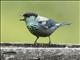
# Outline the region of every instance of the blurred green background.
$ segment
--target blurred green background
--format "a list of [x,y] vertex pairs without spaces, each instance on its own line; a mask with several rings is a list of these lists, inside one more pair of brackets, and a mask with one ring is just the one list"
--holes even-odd
[[[74,1],[70,2],[72,1],[50,1],[52,2],[48,1],[31,1],[33,2],[25,1],[2,1],[1,4],[1,42],[15,42],[19,43],[17,42],[22,43],[33,43],[36,38],[36,37],[31,34],[27,29],[24,22],[19,21],[22,17],[23,19],[22,15],[23,13],[28,12],[35,12],[39,14],[40,15],[50,18],[54,19],[57,22],[65,21],[71,23],[73,23],[69,26],[64,26],[55,31],[51,36],[51,39],[53,43],[62,44],[79,44],[79,3],[78,1],[74,2],[76,1],[72,2]],[[42,43],[46,43],[44,42],[48,43],[48,39],[47,37],[45,38],[41,37],[38,41],[38,42]]]

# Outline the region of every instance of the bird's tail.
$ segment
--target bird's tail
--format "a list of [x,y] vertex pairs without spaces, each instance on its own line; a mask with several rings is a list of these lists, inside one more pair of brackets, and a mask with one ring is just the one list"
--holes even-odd
[[63,22],[59,23],[57,23],[56,26],[61,27],[59,26],[71,25],[71,23]]
[[61,22],[61,24],[60,22],[61,26],[67,25],[71,25],[71,23],[65,22]]

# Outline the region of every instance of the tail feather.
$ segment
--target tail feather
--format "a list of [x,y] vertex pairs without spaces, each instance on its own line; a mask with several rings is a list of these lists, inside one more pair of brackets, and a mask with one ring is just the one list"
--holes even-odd
[[66,25],[71,25],[71,23],[63,22],[59,23],[63,26]]
[[56,24],[56,26],[61,27],[59,26],[71,25],[71,23],[63,22]]

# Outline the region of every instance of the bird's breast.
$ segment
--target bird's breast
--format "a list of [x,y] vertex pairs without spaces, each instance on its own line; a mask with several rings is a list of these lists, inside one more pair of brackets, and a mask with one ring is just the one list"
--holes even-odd
[[54,28],[55,29],[52,28],[46,29],[42,27],[42,26],[37,23],[33,23],[31,22],[27,24],[27,27],[28,29],[32,34],[36,36],[40,36],[45,37],[51,35],[51,33],[54,32],[52,31],[56,29]]
[[44,29],[41,27],[36,25],[30,26],[32,25],[26,27],[28,28],[28,29],[33,35],[38,36],[45,37],[50,35],[51,34],[49,30]]

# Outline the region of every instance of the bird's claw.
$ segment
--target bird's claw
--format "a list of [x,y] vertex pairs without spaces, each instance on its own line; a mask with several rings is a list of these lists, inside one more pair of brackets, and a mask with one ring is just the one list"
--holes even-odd
[[51,41],[47,44],[51,45],[52,44]]
[[39,44],[36,42],[34,42],[34,45]]

